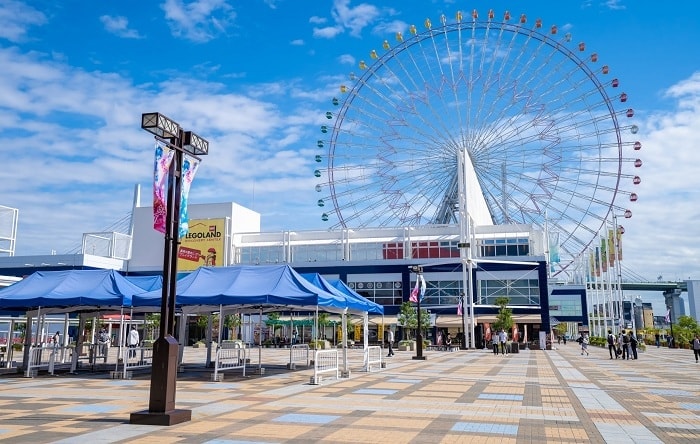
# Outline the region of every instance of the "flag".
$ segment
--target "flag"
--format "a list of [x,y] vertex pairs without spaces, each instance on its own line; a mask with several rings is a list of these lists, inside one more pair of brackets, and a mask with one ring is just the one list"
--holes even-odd
[[423,300],[425,295],[426,289],[426,284],[425,280],[421,274],[419,274],[416,279],[416,283],[410,295],[409,300],[411,302],[417,303],[419,296],[421,301]]
[[199,161],[186,155],[183,163],[182,170],[180,214],[179,215],[180,220],[179,227],[179,237],[182,238],[186,236],[189,230],[188,198],[190,187],[200,163]]
[[417,303],[418,302],[419,288],[419,277],[417,276],[415,285],[410,295],[409,300],[411,302]]
[[155,147],[154,172],[153,191],[153,207],[154,229],[164,234],[166,230],[167,199],[166,198],[166,184],[168,183],[169,171],[175,152],[164,146],[156,142]]
[[614,230],[610,229],[608,231],[608,251],[610,252],[608,256],[610,266],[614,266],[617,254],[617,252],[615,246]]
[[549,259],[550,263],[560,263],[560,249],[559,236],[559,232],[549,232],[548,234],[549,240],[548,238],[549,246]]
[[668,309],[666,314],[665,317],[665,321],[666,323],[670,323],[670,309]]
[[603,272],[607,272],[609,260],[608,261],[607,240],[605,239],[601,239],[600,241],[601,267]]
[[457,307],[457,314],[458,316],[462,316],[463,314],[462,301],[459,301]]

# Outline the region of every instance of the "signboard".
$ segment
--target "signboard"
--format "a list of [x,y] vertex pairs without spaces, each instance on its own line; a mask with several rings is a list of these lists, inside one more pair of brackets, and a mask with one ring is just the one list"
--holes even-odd
[[225,219],[204,219],[200,220],[190,220],[188,233],[185,237],[181,239],[181,244],[178,251],[178,271],[193,271],[202,265],[207,266],[220,266],[224,265],[224,247]]

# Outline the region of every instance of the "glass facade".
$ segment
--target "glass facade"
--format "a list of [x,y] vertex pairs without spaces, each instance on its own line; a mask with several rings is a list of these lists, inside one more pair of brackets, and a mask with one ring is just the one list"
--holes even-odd
[[551,294],[549,297],[549,309],[550,315],[555,317],[560,316],[562,317],[567,316],[582,316],[583,312],[583,308],[580,294]]
[[479,298],[476,303],[480,305],[496,305],[496,300],[500,297],[506,297],[510,298],[509,305],[528,305],[539,306],[540,302],[539,283],[538,279],[501,279],[497,280],[481,280],[478,282],[479,292]]
[[368,299],[384,306],[397,306],[402,304],[402,285],[401,281],[371,281],[367,280],[359,281],[352,281],[349,276],[348,286],[353,289],[359,294]]
[[512,256],[526,256],[530,255],[529,238],[501,238],[499,239],[483,239],[479,240],[480,252],[481,257]]

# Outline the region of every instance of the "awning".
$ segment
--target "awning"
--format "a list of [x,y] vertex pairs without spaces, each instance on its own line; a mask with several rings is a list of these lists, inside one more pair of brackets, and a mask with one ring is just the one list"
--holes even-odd
[[[538,324],[542,322],[540,315],[512,315],[512,318],[515,323],[519,323]],[[496,314],[492,315],[480,315],[476,317],[476,323],[491,323],[495,322],[497,318]]]

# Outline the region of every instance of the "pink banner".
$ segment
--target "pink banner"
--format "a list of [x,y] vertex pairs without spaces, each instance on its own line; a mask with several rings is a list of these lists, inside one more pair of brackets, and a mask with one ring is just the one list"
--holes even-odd
[[169,171],[175,152],[157,142],[155,148],[154,171],[153,194],[153,207],[154,229],[162,233],[166,232],[166,215],[167,211],[166,194],[166,188],[169,176]]

